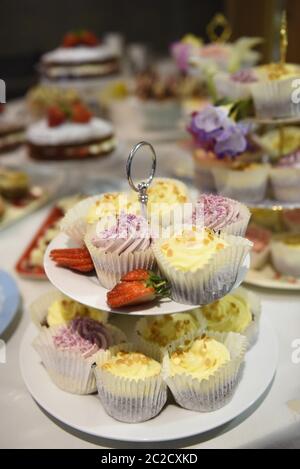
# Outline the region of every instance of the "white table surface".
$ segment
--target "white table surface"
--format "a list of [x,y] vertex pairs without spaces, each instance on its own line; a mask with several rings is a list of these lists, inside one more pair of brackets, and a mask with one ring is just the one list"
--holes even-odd
[[[0,441],[0,448],[129,448],[126,443],[94,438],[75,431],[55,421],[43,412],[29,395],[22,380],[19,365],[19,347],[24,332],[30,320],[25,308],[42,293],[51,288],[47,281],[39,282],[21,279],[14,273],[14,265],[47,214],[49,206],[40,210],[17,224],[0,233],[0,268],[8,271],[16,278],[23,298],[23,303],[17,320],[5,334],[5,339],[7,346],[7,364],[0,364],[0,414],[1,418]],[[263,311],[271,320],[277,333],[280,347],[280,356],[277,374],[271,387],[263,398],[244,415],[212,433],[193,437],[193,438],[162,445],[161,448],[217,448],[296,447],[300,447],[300,366],[292,363],[292,344],[295,339],[300,339],[300,293],[290,293],[255,290],[261,295]],[[169,143],[159,146],[161,174],[166,174],[165,167],[172,168],[171,156],[175,154]],[[99,176],[113,179],[124,172],[122,165],[114,164],[112,168],[106,170]],[[149,448],[153,446],[136,444],[132,447]],[[123,151],[125,159],[127,151]]]

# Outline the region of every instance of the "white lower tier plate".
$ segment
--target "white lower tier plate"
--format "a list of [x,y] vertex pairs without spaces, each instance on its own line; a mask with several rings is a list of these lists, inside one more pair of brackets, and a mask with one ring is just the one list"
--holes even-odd
[[[160,302],[156,302],[120,310],[114,310],[110,309],[106,302],[107,290],[100,285],[96,275],[83,275],[67,269],[59,267],[50,259],[50,252],[54,249],[62,249],[76,247],[67,235],[61,233],[50,243],[45,254],[44,261],[44,267],[47,277],[53,285],[63,293],[76,301],[88,306],[106,311],[120,314],[143,315],[163,315],[192,310],[195,306],[181,304],[167,299]],[[244,263],[239,272],[234,289],[238,288],[243,281],[249,268],[250,262],[250,256],[247,256]]]
[[[83,396],[72,395],[62,391],[53,384],[31,344],[38,332],[33,323],[28,327],[24,335],[20,349],[20,365],[23,379],[30,393],[37,403],[47,412],[61,422],[83,433],[99,437],[115,440],[133,442],[158,442],[176,440],[202,434],[219,427],[239,416],[252,406],[264,393],[272,381],[276,371],[278,360],[278,341],[272,326],[268,319],[262,315],[258,341],[252,349],[247,353],[242,377],[232,400],[227,406],[215,412],[202,414],[184,410],[172,402],[167,404],[159,416],[148,422],[136,424],[127,424],[118,422],[106,414],[99,400],[97,395]],[[133,329],[135,318],[115,316],[114,324],[122,328],[125,332]]]
[[281,290],[296,291],[300,291],[300,278],[296,278],[292,277],[282,276],[276,272],[270,264],[268,264],[261,270],[249,270],[246,277],[245,282],[247,284],[263,288]]

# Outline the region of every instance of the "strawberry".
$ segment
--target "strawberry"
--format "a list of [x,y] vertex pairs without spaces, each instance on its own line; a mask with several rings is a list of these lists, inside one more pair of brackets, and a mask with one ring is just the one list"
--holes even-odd
[[87,123],[91,120],[92,114],[87,107],[83,104],[79,102],[78,103],[74,103],[71,110],[71,119],[73,122],[80,123]]
[[80,35],[80,42],[85,45],[88,46],[94,46],[98,45],[99,41],[96,35],[90,31],[84,30]]
[[70,48],[75,47],[80,44],[80,37],[76,34],[72,32],[69,32],[64,36],[63,41],[62,43],[63,47]]
[[149,302],[159,298],[169,297],[169,287],[166,281],[155,274],[153,272],[139,269],[131,272],[122,277],[121,282],[114,287],[107,295],[107,303],[112,308],[120,308],[125,306],[138,305]]
[[54,105],[49,107],[47,111],[47,115],[48,123],[49,127],[55,127],[61,125],[64,121],[65,123],[66,117],[65,113],[59,106],[55,105]]

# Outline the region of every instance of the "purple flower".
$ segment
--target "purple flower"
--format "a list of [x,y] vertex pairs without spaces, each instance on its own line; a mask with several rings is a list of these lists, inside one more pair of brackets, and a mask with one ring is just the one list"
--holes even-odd
[[214,148],[215,153],[220,157],[227,156],[234,157],[246,151],[247,147],[247,141],[244,133],[244,129],[238,125],[233,125],[223,130],[217,137],[216,140],[216,144]]
[[207,106],[204,110],[193,115],[190,124],[188,128],[189,132],[193,135],[196,142],[202,149],[213,151],[217,157],[222,158],[225,156],[234,157],[244,152],[247,148],[247,141],[245,137],[249,131],[248,126],[238,124],[229,117],[227,112],[224,108],[209,106]]
[[187,72],[189,67],[189,63],[190,51],[191,48],[189,44],[180,42],[177,42],[171,45],[171,53],[174,58],[179,69],[183,72]]

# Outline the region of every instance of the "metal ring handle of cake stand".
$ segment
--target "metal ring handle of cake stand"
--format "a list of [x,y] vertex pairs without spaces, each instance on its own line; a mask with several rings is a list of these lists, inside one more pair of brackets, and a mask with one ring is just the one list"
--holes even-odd
[[[138,197],[142,207],[142,214],[146,219],[147,217],[148,190],[153,180],[155,174],[156,168],[156,164],[157,160],[156,153],[153,147],[150,143],[144,141],[135,145],[132,149],[129,156],[127,161],[126,168],[127,176],[129,184],[132,189],[140,195]],[[147,180],[141,182],[136,185],[133,181],[131,174],[132,166],[133,159],[136,154],[142,147],[149,147],[152,157],[152,163],[151,172]]]

